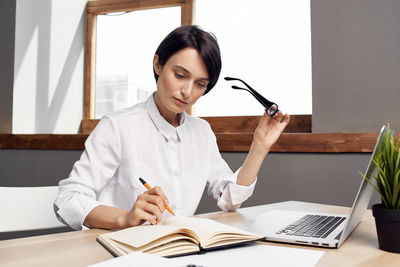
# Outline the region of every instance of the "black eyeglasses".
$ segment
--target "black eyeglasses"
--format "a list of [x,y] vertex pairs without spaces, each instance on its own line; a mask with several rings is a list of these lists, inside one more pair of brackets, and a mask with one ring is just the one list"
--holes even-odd
[[266,108],[266,112],[268,116],[272,117],[279,111],[277,103],[271,102],[265,98],[245,82],[239,78],[225,77],[224,79],[227,81],[232,81],[236,80],[241,82],[248,88],[244,88],[233,85],[232,88],[235,89],[243,90],[247,91],[251,94]]

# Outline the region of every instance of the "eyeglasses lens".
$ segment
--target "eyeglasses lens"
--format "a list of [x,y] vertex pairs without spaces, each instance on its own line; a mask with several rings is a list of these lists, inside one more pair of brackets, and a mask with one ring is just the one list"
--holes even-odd
[[269,108],[267,110],[267,115],[271,117],[275,115],[275,114],[278,110],[278,108],[276,104],[274,104]]

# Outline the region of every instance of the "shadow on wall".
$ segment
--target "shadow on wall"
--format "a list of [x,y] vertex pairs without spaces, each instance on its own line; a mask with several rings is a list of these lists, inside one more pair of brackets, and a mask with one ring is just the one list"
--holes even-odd
[[[36,98],[23,101],[32,101],[32,104],[26,102],[32,109],[19,104],[20,110],[26,116],[34,119],[31,132],[40,133],[54,133],[58,121],[72,80],[84,51],[85,33],[85,11],[83,7],[79,22],[58,16],[69,16],[68,10],[63,10],[66,4],[49,0],[32,1],[28,0],[17,1],[17,22],[16,31],[17,37],[15,59],[15,80],[20,85],[27,75],[29,81],[36,81],[31,84],[24,84],[19,89],[23,96]],[[64,32],[66,27],[75,28],[75,33],[71,41],[68,33]],[[70,4],[76,15],[77,6],[76,1]],[[35,112],[34,117],[29,117],[29,111]],[[32,65],[28,71],[34,73],[26,73],[28,64]],[[33,90],[36,94],[31,94],[28,90]],[[62,51],[69,51],[66,55]],[[69,22],[73,25],[64,25]],[[82,108],[82,103],[78,106]]]

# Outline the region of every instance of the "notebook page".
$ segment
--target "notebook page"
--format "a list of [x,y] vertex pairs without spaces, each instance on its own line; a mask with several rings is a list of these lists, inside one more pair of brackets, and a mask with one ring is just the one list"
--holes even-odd
[[179,233],[180,228],[178,227],[163,225],[142,225],[128,228],[121,230],[105,234],[102,236],[112,239],[128,244],[133,247],[138,248],[143,246],[153,241],[163,237],[177,233]]
[[207,246],[210,242],[214,242],[222,238],[238,238],[238,236],[249,237],[259,238],[259,236],[253,234],[237,228],[214,221],[209,219],[202,218],[188,217],[178,216],[174,216],[168,218],[163,221],[163,225],[173,225],[179,227],[183,227],[188,228],[196,232],[199,237],[201,243],[203,247]]

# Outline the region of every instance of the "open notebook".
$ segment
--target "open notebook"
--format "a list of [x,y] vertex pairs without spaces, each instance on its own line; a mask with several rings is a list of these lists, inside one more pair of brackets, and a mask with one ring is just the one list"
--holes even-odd
[[144,225],[128,228],[99,235],[96,240],[101,244],[114,256],[119,256],[138,251],[161,256],[175,256],[191,254],[222,248],[233,246],[240,244],[263,239],[263,237],[255,234],[208,219],[189,217],[174,216],[163,220],[162,224],[154,225]]

